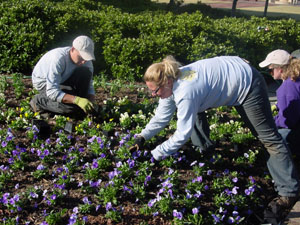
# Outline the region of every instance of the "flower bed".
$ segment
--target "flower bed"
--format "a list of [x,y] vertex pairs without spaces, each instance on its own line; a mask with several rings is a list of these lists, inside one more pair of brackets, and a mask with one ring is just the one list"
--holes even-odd
[[[157,162],[151,156],[150,151],[173,133],[176,128],[175,117],[168,126],[155,137],[148,141],[144,149],[130,152],[129,147],[134,142],[135,134],[140,132],[153,114],[158,99],[151,99],[143,87],[131,85],[121,85],[118,90],[102,85],[96,79],[97,101],[101,106],[102,110],[98,117],[89,117],[79,120],[57,115],[49,130],[43,133],[32,123],[33,119],[39,120],[41,115],[32,112],[28,102],[34,93],[30,80],[15,77],[15,79],[7,79],[2,75],[0,85],[1,100],[0,131],[0,216],[2,224],[207,224],[261,224],[262,212],[268,201],[274,197],[273,184],[267,169],[263,147],[245,128],[234,110],[224,107],[208,111],[211,128],[211,138],[216,141],[217,147],[214,153],[202,153],[193,147],[190,142],[186,143],[176,155]],[[67,122],[73,122],[73,129],[71,134],[64,129]]]

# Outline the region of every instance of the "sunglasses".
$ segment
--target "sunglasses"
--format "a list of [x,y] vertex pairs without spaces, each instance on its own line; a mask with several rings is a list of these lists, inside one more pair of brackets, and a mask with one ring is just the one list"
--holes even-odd
[[268,73],[273,74],[275,68],[268,68]]
[[158,91],[159,91],[161,87],[160,86],[155,90],[151,91],[153,95],[154,93],[156,95]]

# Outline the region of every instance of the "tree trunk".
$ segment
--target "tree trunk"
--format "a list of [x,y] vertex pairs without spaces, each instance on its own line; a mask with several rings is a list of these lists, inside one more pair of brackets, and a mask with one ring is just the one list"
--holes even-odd
[[169,4],[170,6],[174,6],[175,4],[175,0],[170,0]]
[[269,0],[266,0],[265,5],[263,17],[266,17],[267,16],[267,12]]
[[233,0],[232,9],[231,16],[234,17],[235,17],[236,11],[236,7],[238,0]]

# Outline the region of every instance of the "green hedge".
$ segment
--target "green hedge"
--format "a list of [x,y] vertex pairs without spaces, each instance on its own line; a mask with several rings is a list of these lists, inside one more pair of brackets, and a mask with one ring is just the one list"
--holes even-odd
[[110,78],[117,78],[129,80],[140,80],[147,66],[169,54],[173,54],[178,60],[185,64],[200,59],[222,55],[238,55],[247,59],[255,66],[265,57],[268,52],[274,49],[281,48],[291,51],[300,48],[300,23],[292,19],[270,20],[263,18],[253,17],[249,19],[241,18],[231,18],[227,17],[220,19],[209,17],[200,12],[178,14],[162,11],[145,11],[133,14],[124,12],[120,9],[105,5],[99,1],[87,0],[67,0],[63,1],[31,0],[9,0],[0,3],[0,72],[20,72],[30,74],[31,70],[42,54],[55,47],[70,45],[73,39],[78,35],[84,34],[92,37],[96,44],[96,60],[94,64],[96,73],[104,73]]

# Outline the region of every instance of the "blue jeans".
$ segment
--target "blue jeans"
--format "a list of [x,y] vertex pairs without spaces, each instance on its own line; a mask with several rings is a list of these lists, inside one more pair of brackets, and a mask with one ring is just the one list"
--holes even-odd
[[[235,107],[245,123],[250,129],[253,135],[257,136],[264,145],[268,152],[267,165],[275,184],[275,188],[280,196],[292,197],[297,196],[299,189],[299,181],[297,172],[292,160],[290,150],[278,131],[273,118],[267,92],[267,87],[263,76],[254,68],[252,68],[253,74],[253,78],[250,90],[246,98],[242,104]],[[202,120],[202,123],[196,123],[193,132],[194,135],[203,136],[197,140],[203,140],[202,144],[209,143],[207,140],[209,133],[206,128],[205,123],[206,118],[205,114],[199,114],[197,118],[198,119]],[[196,144],[197,138],[194,138],[193,144]],[[202,132],[196,133],[197,129]],[[201,144],[201,141],[197,142]]]
[[286,142],[290,149],[292,154],[300,156],[300,152],[298,149],[300,145],[300,128],[298,124],[297,128],[293,129],[283,128],[279,128],[278,131],[281,135],[282,137]]
[[252,68],[253,74],[253,79],[250,90],[245,100],[240,106],[236,106],[237,110],[246,124],[255,136],[257,136],[264,145],[268,153],[267,166],[275,184],[275,188],[280,196],[295,197],[299,192],[299,181],[297,172],[292,160],[290,151],[287,145],[279,133],[275,124],[271,111],[270,104],[267,93],[267,87],[264,79],[260,73],[254,68]]
[[200,112],[202,113],[198,113],[196,117],[196,121],[191,135],[191,140],[193,145],[200,148],[201,150],[205,151],[209,151],[213,150],[215,146],[213,142],[211,141],[209,137],[210,133],[209,126],[206,116],[206,113],[204,112]]
[[[88,90],[90,81],[92,78],[92,74],[87,67],[79,67],[74,70],[73,74],[65,82],[60,85],[60,89],[66,93],[69,94],[86,98],[88,95]],[[74,104],[67,104],[60,102],[54,101],[48,98],[46,94],[46,86],[44,89],[40,90],[38,94],[34,96],[33,100],[36,105],[39,109],[56,113],[61,114],[69,114],[83,112],[81,108]]]

